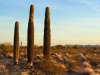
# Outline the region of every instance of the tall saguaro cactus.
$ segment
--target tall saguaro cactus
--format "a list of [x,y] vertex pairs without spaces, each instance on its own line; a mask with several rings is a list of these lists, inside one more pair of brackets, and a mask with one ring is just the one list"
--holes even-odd
[[34,43],[34,23],[33,19],[34,13],[34,5],[32,5],[30,6],[30,10],[29,19],[28,26],[27,39],[27,52],[28,64],[29,66],[33,66],[33,57]]
[[45,11],[45,15],[44,26],[44,44],[43,42],[44,46],[43,53],[44,54],[44,58],[49,59],[50,59],[50,49],[51,41],[50,28],[50,11],[49,7],[46,7]]
[[14,37],[14,65],[17,65],[18,64],[19,56],[19,22],[17,21],[16,20],[15,24]]

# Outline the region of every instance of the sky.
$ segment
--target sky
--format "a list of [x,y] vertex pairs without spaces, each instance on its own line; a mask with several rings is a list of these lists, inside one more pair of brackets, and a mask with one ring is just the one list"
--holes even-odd
[[0,43],[2,43],[9,42],[13,44],[14,36],[14,30],[15,22],[18,21],[19,23],[19,31],[20,41],[21,43],[21,40],[23,45],[27,45],[27,30],[28,26],[29,14],[30,5],[33,4],[34,6],[34,22],[35,32],[34,43],[37,45],[43,45],[44,26],[45,8],[48,7],[50,8],[50,14],[51,32],[51,45],[55,45],[60,44],[64,45],[67,44],[89,44],[93,45],[100,44],[100,0],[8,0],[0,0]]

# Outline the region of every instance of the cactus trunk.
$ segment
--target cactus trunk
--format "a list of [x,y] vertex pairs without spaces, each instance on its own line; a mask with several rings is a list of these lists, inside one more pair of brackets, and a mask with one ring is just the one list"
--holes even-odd
[[33,57],[34,43],[34,24],[33,20],[34,12],[34,6],[32,4],[30,7],[30,11],[29,18],[28,27],[27,40],[27,54],[28,62],[29,66],[33,66]]
[[18,64],[19,56],[19,24],[16,20],[15,25],[14,38],[14,65],[17,65]]
[[43,53],[44,55],[45,60],[46,59],[50,59],[50,49],[51,41],[50,28],[50,12],[49,7],[46,7],[45,11],[45,15],[44,26],[44,44],[43,42],[44,46]]

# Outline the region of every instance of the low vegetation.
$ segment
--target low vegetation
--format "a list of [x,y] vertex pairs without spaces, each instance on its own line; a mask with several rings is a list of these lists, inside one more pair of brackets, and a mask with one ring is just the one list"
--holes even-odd
[[[51,60],[45,60],[43,56],[43,48],[42,46],[34,45],[34,49],[35,51],[33,60],[33,64],[35,69],[39,75],[64,75],[68,74],[83,75],[81,74],[86,75],[99,75],[100,73],[100,49],[98,48],[99,49],[95,48],[97,49],[91,48],[79,48],[78,46],[78,49],[74,48],[75,47],[70,47],[70,49],[65,47],[61,48],[61,45],[57,45],[60,46],[60,47],[55,46],[51,47],[51,51],[50,56],[51,54]],[[4,44],[0,44],[0,49],[2,50],[0,55],[0,61],[1,59],[2,52],[6,53],[6,54],[10,52],[11,54],[12,50],[12,46],[10,42],[10,45],[8,42],[7,44],[3,43]],[[27,54],[26,50],[27,48],[26,46],[22,46],[19,51],[20,57],[20,61],[23,60],[25,61],[24,64],[27,60]],[[3,73],[4,71],[8,72],[8,68],[6,68],[8,66],[5,66],[5,70],[3,68],[1,72]],[[27,74],[29,74],[32,72],[27,72]],[[8,49],[9,47],[9,51]],[[4,59],[4,56],[3,57]],[[19,64],[20,66],[20,63]]]
[[1,43],[0,46],[0,51],[7,53],[12,53],[13,51],[13,45],[11,43],[7,42],[5,43]]

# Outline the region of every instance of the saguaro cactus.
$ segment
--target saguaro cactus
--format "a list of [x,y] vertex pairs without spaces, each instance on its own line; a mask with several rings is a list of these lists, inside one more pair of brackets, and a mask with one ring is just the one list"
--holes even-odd
[[34,12],[34,5],[31,5],[30,7],[30,11],[29,18],[30,16],[33,20]]
[[33,20],[34,12],[34,6],[32,4],[30,7],[30,13],[29,18],[28,27],[27,40],[27,52],[28,64],[29,66],[33,66],[33,57],[34,43],[34,24]]
[[45,15],[44,26],[44,49],[43,50],[44,58],[49,59],[50,59],[50,49],[51,41],[50,28],[50,12],[49,7],[46,7],[45,11]]
[[18,64],[19,56],[19,22],[17,21],[16,20],[15,24],[14,37],[14,65],[17,65]]
[[22,40],[21,42],[21,48],[22,46]]

